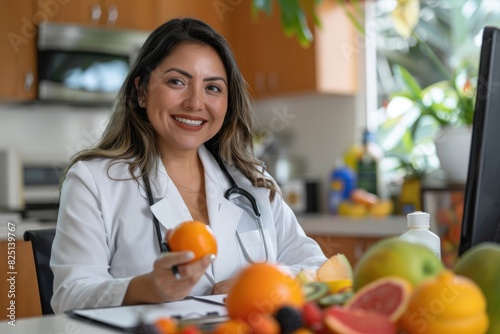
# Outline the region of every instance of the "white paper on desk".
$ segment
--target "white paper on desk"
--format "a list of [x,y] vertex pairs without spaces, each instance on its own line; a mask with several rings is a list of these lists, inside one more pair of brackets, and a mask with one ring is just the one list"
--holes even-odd
[[[77,310],[73,310],[72,313],[78,316],[105,324],[124,329],[136,327],[142,316],[143,323],[152,323],[159,318],[166,317],[179,316],[184,319],[189,318],[197,318],[206,316],[209,312],[216,312],[221,316],[227,315],[226,306],[211,304],[192,299],[185,300],[160,304],[143,305],[123,306],[94,309]],[[224,299],[227,295],[198,296],[200,298],[215,301],[223,303]]]

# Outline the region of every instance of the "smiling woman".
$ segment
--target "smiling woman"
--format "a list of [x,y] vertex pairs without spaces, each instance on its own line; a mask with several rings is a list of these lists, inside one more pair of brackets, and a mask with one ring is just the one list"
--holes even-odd
[[[162,157],[185,154],[194,150],[194,155],[197,148],[216,134],[221,127],[227,111],[228,101],[227,77],[224,65],[215,50],[209,46],[196,43],[187,42],[178,46],[169,57],[165,58],[152,73],[151,78],[146,88],[139,87],[139,102],[145,101],[145,106],[148,118],[159,137],[159,143]],[[201,186],[202,180],[197,180],[197,175],[190,175],[189,170],[184,170],[178,175],[172,175],[182,184],[188,184],[195,177],[194,186]],[[163,162],[167,171],[173,171],[177,168],[171,165],[172,159],[163,158]],[[137,76],[136,83],[141,80]]]
[[[253,110],[245,82],[223,37],[203,22],[187,18],[168,21],[153,31],[144,44],[119,93],[114,112],[102,137],[95,147],[81,152],[74,156],[62,178],[61,199],[51,261],[54,278],[53,308],[56,313],[75,308],[90,308],[128,304],[158,303],[181,299],[187,296],[227,292],[235,276],[253,261],[278,263],[292,275],[304,268],[317,269],[326,259],[317,243],[306,236],[289,206],[285,203],[274,180],[253,152],[254,132]],[[174,228],[183,222],[194,220],[209,225],[217,241],[217,254],[208,254],[198,259],[189,251],[168,251],[165,242]]]

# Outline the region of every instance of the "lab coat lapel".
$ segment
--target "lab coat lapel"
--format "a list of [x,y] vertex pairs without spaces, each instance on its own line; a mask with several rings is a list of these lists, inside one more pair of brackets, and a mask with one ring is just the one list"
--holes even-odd
[[[149,177],[154,204],[150,206],[152,212],[162,226],[166,229],[171,229],[183,221],[192,220],[189,212],[183,203],[183,201],[180,195],[171,182],[165,170],[163,163],[159,159],[157,173],[150,173]],[[140,194],[147,199],[147,192],[144,185],[140,184]],[[184,210],[180,209],[178,208],[184,208]]]
[[213,265],[213,277],[216,282],[232,277],[239,266],[235,266],[236,261],[239,257],[239,250],[235,235],[240,220],[243,213],[243,210],[220,195],[214,198],[208,199],[209,204],[208,206],[209,210],[210,224],[218,243],[218,253]]
[[213,156],[202,146],[199,151],[199,155],[203,163],[205,171],[207,195],[207,204],[210,221],[210,225],[216,237],[218,245],[218,253],[213,265],[212,276],[216,282],[232,277],[239,268],[239,265],[235,265],[239,258],[239,249],[235,235],[238,226],[243,213],[242,209],[224,197],[224,193],[230,186],[228,182]]

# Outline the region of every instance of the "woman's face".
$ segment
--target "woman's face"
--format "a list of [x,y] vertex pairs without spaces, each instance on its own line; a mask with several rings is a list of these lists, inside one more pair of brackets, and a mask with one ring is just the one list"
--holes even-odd
[[216,51],[210,46],[189,42],[178,45],[170,55],[164,59],[152,73],[149,81],[145,98],[148,119],[158,134],[162,152],[176,150],[195,150],[216,134],[221,128],[228,106],[228,91],[227,74],[222,61]]

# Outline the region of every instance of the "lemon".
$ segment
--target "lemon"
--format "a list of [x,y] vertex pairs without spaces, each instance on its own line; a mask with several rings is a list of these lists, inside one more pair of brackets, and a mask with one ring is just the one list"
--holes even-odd
[[488,327],[488,317],[486,311],[486,299],[477,285],[471,280],[463,276],[457,275],[447,269],[437,277],[423,282],[416,289],[410,301],[407,309],[401,320],[402,329],[406,330],[410,334],[485,334]]
[[336,280],[326,281],[326,282],[329,287],[329,293],[332,294],[337,293],[343,291],[347,291],[348,289],[352,289],[352,280],[350,279],[338,279],[340,280]]

